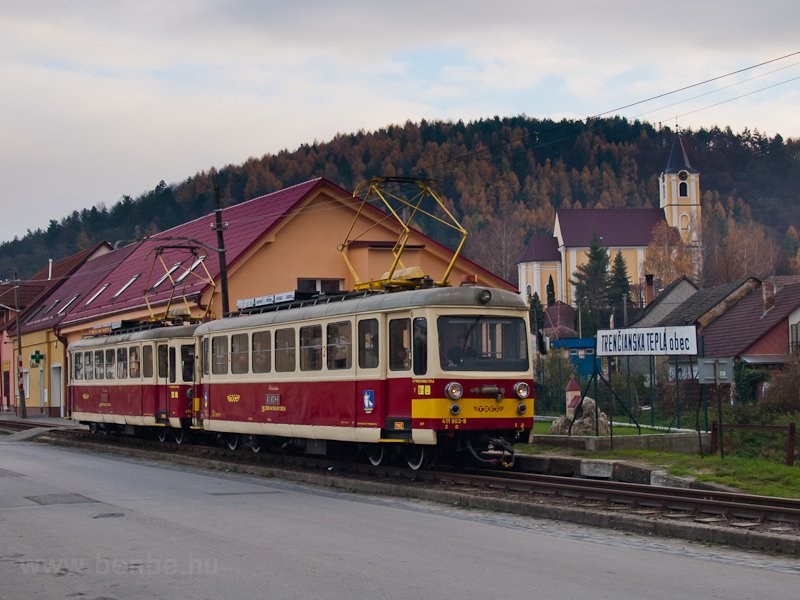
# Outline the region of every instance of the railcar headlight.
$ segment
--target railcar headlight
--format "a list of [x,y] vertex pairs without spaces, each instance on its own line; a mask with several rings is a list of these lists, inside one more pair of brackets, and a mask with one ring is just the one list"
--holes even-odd
[[490,290],[484,289],[479,293],[478,298],[479,302],[482,304],[487,304],[491,301],[492,295]]
[[450,411],[453,416],[457,416],[460,412],[460,405],[454,403],[450,405]]
[[514,392],[517,398],[522,399],[527,399],[530,394],[530,386],[525,382],[517,382],[514,386]]
[[463,388],[461,384],[457,382],[450,382],[446,384],[444,389],[445,395],[450,399],[456,401],[462,398],[463,394]]
[[527,412],[527,408],[524,402],[520,402],[517,407],[517,410],[519,415],[523,415]]
[[187,397],[190,401],[191,400],[194,398],[194,389],[193,387],[189,387],[187,390]]

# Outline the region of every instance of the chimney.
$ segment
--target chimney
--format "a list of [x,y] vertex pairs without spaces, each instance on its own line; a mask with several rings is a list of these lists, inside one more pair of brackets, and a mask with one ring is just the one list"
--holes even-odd
[[770,309],[774,307],[775,303],[775,283],[772,281],[766,281],[762,283],[763,310],[763,314],[766,314]]
[[645,306],[649,306],[653,302],[654,298],[654,274],[645,274]]
[[48,281],[52,279],[52,275],[53,259],[49,259],[48,272]]

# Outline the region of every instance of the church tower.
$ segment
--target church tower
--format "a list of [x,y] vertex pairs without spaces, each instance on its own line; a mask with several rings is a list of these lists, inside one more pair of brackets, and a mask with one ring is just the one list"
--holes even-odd
[[684,243],[691,249],[693,257],[695,281],[699,281],[699,276],[702,272],[702,235],[701,202],[698,171],[692,167],[684,149],[680,135],[675,134],[667,166],[659,177],[660,191],[660,207],[664,212],[667,223],[678,230]]

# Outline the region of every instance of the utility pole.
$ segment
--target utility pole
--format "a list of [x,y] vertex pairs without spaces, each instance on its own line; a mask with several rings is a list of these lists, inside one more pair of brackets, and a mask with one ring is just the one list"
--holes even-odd
[[18,396],[19,400],[18,413],[19,418],[23,419],[27,418],[23,377],[22,349],[20,321],[19,296],[19,281],[17,272],[14,273],[15,293],[16,331],[17,343],[18,361],[17,377],[18,375]]
[[230,314],[228,284],[226,253],[223,232],[224,226],[222,220],[222,211],[219,187],[215,184],[214,188],[216,205],[215,216],[215,226],[211,226],[216,230],[221,286],[222,317],[226,317]]

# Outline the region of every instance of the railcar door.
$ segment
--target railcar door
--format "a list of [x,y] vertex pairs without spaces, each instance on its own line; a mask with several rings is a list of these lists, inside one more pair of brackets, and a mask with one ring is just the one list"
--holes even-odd
[[355,409],[356,420],[355,426],[359,428],[379,429],[383,427],[386,413],[386,388],[385,367],[380,357],[385,356],[385,352],[381,352],[382,331],[381,322],[377,317],[366,317],[358,319],[356,327],[356,362]]
[[386,435],[403,439],[411,437],[411,385],[413,356],[412,347],[412,320],[409,315],[389,316],[388,322],[386,392],[386,417],[383,425]]
[[175,349],[170,347],[165,343],[160,343],[157,347],[157,396],[156,419],[157,423],[168,423],[170,404],[170,372],[175,373]]

